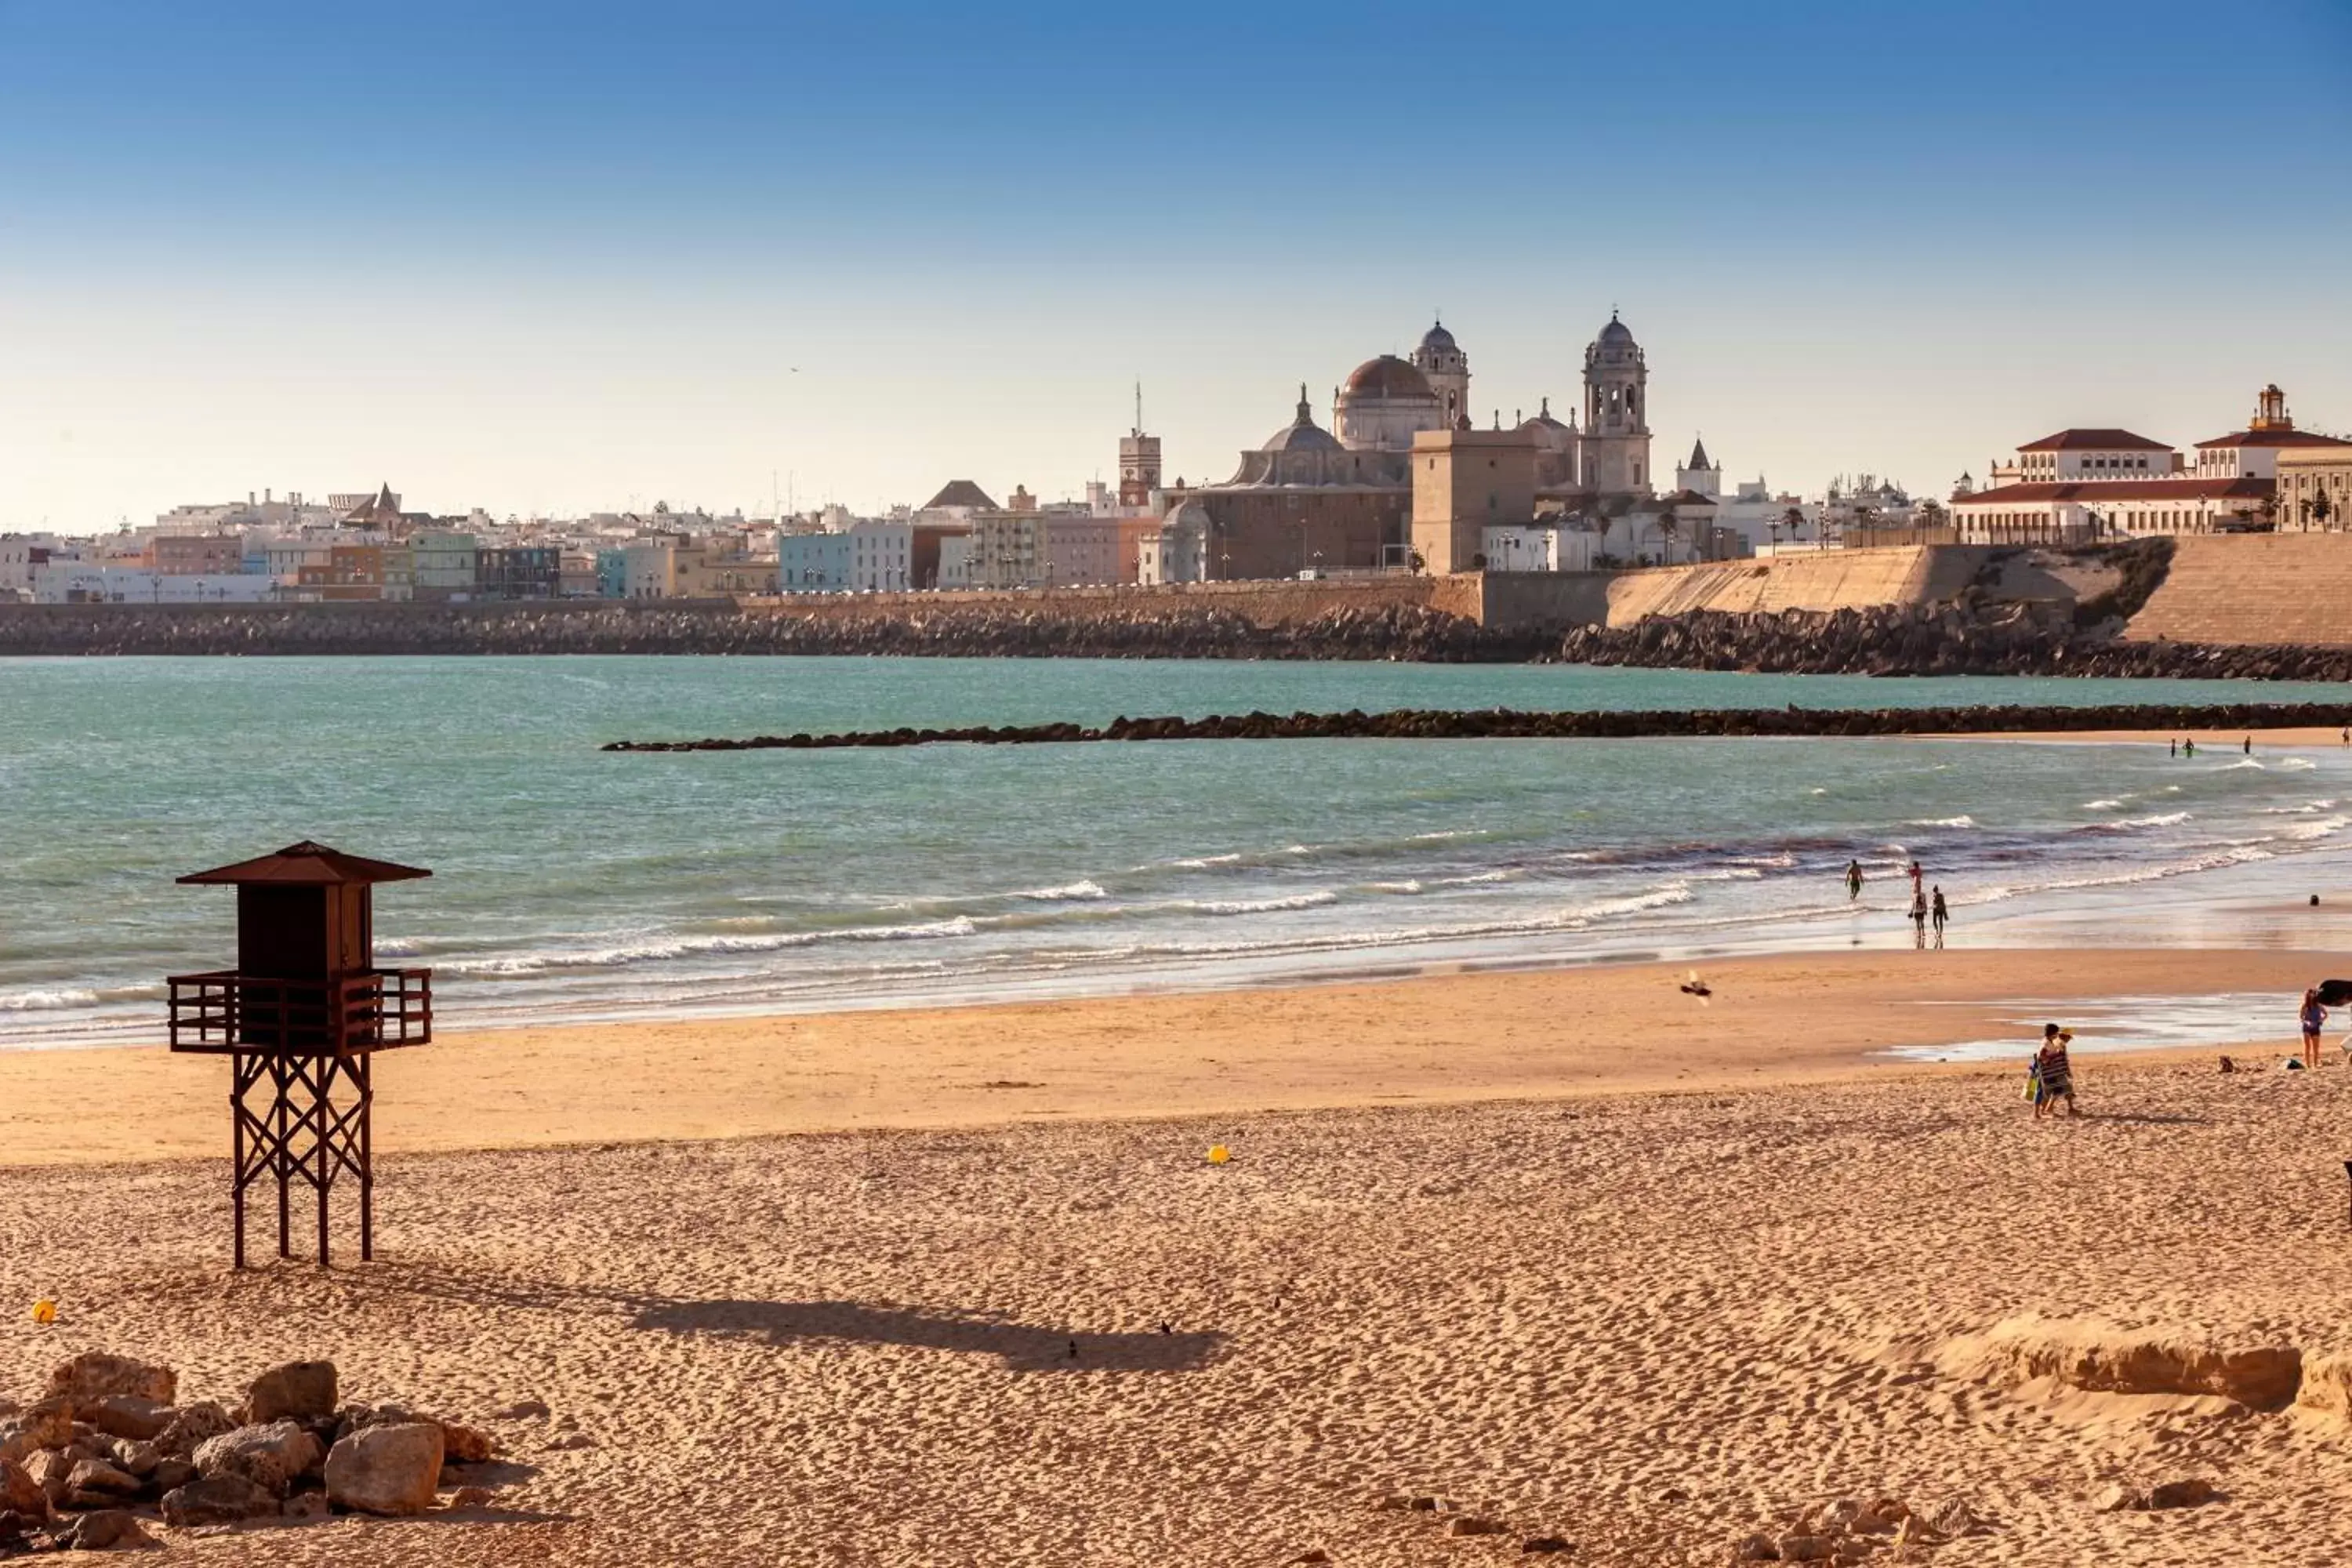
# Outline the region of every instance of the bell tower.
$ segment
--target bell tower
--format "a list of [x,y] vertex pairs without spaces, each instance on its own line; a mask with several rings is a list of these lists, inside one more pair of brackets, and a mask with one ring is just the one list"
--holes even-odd
[[1654,492],[1655,480],[1650,462],[1646,395],[1647,372],[1644,353],[1613,310],[1612,319],[1588,348],[1585,358],[1585,405],[1580,468],[1586,487],[1599,493],[1647,496]]
[[2284,394],[2275,383],[2263,388],[2258,395],[2256,411],[2249,426],[2250,431],[2292,431],[2294,424],[2288,413]]
[[1470,376],[1466,357],[1452,334],[1438,320],[1425,333],[1409,359],[1439,398],[1444,422],[1442,429],[1466,428],[1469,416],[1468,392]]
[[1144,433],[1141,394],[1139,381],[1135,388],[1135,421],[1129,437],[1120,438],[1118,502],[1122,508],[1148,506],[1151,492],[1161,486],[1161,444],[1160,437]]

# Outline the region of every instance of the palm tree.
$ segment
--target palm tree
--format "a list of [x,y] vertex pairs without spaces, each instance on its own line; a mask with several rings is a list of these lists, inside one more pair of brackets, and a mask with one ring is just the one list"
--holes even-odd
[[1680,520],[1669,510],[1660,513],[1654,527],[1661,542],[1661,564],[1672,564],[1674,550],[1680,531]]
[[2308,521],[2315,522],[2322,531],[2326,530],[2329,519],[2335,510],[2327,490],[2323,484],[2317,488],[2312,499],[2304,504]]
[[1805,521],[1805,516],[1801,508],[1793,506],[1784,511],[1780,520],[1781,525],[1787,529],[1790,538],[1793,541],[1801,538]]

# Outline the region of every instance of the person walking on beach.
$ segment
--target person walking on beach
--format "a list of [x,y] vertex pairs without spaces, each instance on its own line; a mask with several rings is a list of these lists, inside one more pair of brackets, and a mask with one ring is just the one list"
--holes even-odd
[[1915,947],[1922,949],[1926,947],[1927,926],[1929,911],[1924,893],[1915,890],[1909,916],[1915,927]]
[[1931,911],[1936,947],[1942,948],[1944,944],[1945,931],[1948,918],[1948,912],[1945,898],[1938,886],[1933,891]]
[[1851,859],[1845,874],[1845,879],[1849,891],[1850,901],[1857,900],[1864,880],[1864,873],[1859,859]]
[[2324,1063],[2322,1033],[2329,1010],[2321,1004],[2316,989],[2306,989],[2302,1001],[2299,1017],[2304,1050],[2304,1060],[2306,1067],[2316,1069]]
[[2036,1121],[2051,1113],[2053,1103],[2063,1099],[2069,1118],[2077,1114],[2067,1047],[2073,1034],[2053,1024],[2046,1024],[2042,1047],[2036,1056],[2032,1072],[2032,1089]]

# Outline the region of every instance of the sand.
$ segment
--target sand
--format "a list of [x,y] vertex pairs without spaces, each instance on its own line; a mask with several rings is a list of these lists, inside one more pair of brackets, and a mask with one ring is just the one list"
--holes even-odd
[[[168,1560],[198,1563],[1118,1564],[1281,1563],[1315,1545],[1358,1565],[1517,1560],[1522,1539],[1558,1532],[1587,1564],[1719,1563],[1733,1536],[1832,1496],[1965,1499],[1991,1526],[1925,1559],[1948,1564],[2315,1563],[2352,1559],[2338,1430],[2305,1415],[1991,1388],[1935,1367],[1945,1347],[2029,1310],[2321,1352],[2352,1349],[2337,1318],[2352,1278],[2342,1136],[2352,1072],[2215,1074],[2208,1052],[2133,1063],[2078,1057],[2085,1119],[2035,1124],[2011,1068],[1887,1065],[1869,1050],[1979,1034],[2009,997],[2292,990],[2327,961],[2294,953],[1949,953],[1753,960],[1710,968],[1717,1005],[1701,1011],[1654,965],[1034,1007],[482,1036],[412,1053],[381,1079],[383,1260],[369,1268],[226,1269],[222,1162],[135,1157],[219,1137],[214,1065],[134,1052],[60,1052],[0,1063],[7,1165],[0,1179],[0,1394],[27,1395],[49,1364],[86,1347],[138,1351],[177,1366],[186,1396],[226,1394],[277,1359],[331,1356],[352,1398],[403,1397],[497,1431],[514,1461],[494,1512],[173,1539]],[[2094,1512],[2101,1482],[2212,1479],[2223,1500],[2179,1513]],[[1469,1502],[1509,1533],[1453,1542],[1437,1518],[1376,1507],[1391,1492]],[[61,1152],[58,1103],[80,1094],[88,1132]],[[59,1297],[61,1322],[37,1330],[21,1311],[37,1291]],[[551,1405],[552,1421],[488,1418],[525,1396]]]

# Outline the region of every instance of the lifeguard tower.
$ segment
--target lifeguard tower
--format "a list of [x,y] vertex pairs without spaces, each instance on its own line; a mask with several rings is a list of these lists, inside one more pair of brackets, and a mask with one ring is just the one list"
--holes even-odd
[[231,1057],[236,1267],[245,1267],[247,1189],[260,1178],[276,1178],[278,1256],[290,1257],[290,1186],[305,1183],[316,1192],[319,1263],[329,1264],[329,1194],[339,1173],[355,1177],[359,1190],[361,1258],[373,1258],[372,1055],[378,1050],[426,1044],[431,1037],[430,970],[378,968],[373,956],[372,886],[430,876],[426,869],[355,857],[308,840],[257,858],[180,877],[179,883],[236,887],[238,952],[235,969],[168,977],[171,1050]]

